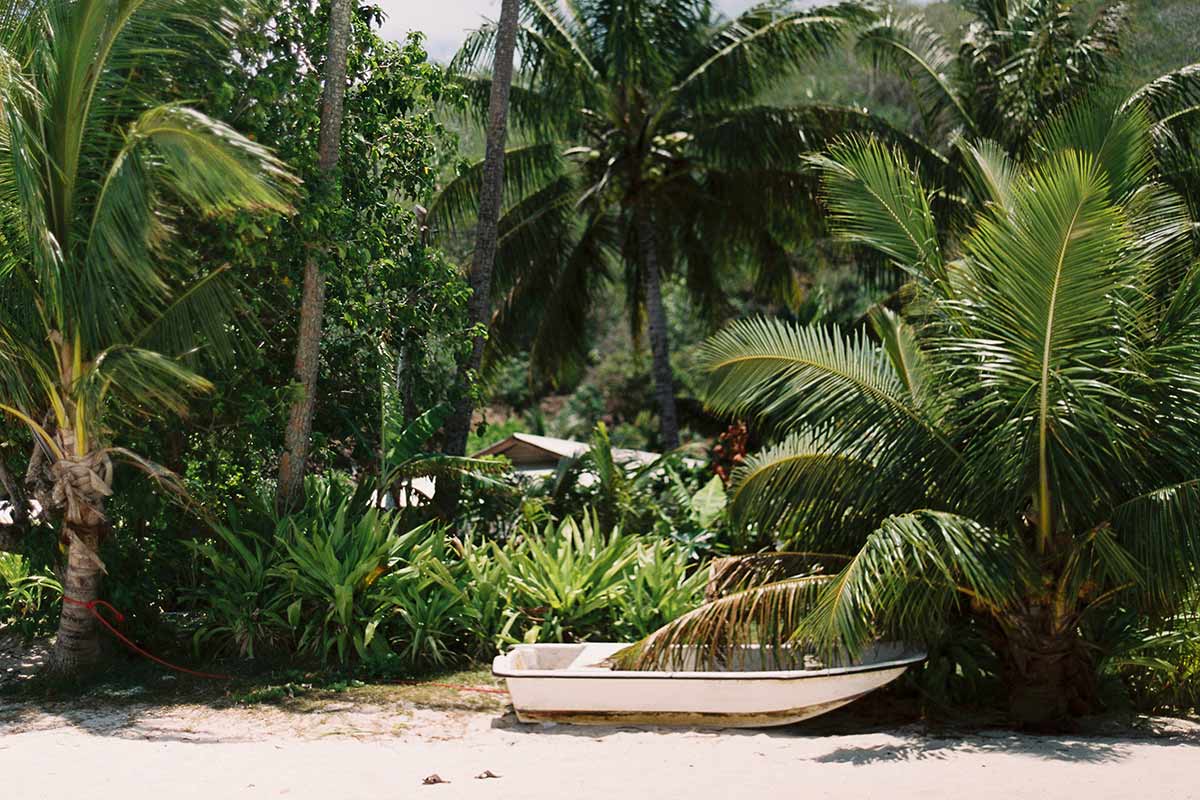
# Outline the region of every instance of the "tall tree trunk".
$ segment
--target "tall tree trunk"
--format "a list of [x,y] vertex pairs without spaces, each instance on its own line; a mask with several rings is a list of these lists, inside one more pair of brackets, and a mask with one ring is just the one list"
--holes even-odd
[[64,519],[64,535],[69,539],[67,564],[63,585],[64,596],[75,602],[64,601],[54,646],[46,668],[52,673],[65,676],[78,674],[98,661],[100,653],[97,623],[86,604],[99,599],[103,573],[97,553],[101,540],[100,529],[103,519],[86,516],[74,520]]
[[[325,295],[325,281],[316,252],[310,252],[306,258],[302,299],[294,371],[301,393],[292,403],[285,435],[285,446],[280,463],[276,505],[282,512],[292,508],[301,495],[311,441],[311,432],[316,400]],[[339,152],[345,90],[352,0],[334,0],[330,12],[330,23],[319,137],[319,168],[323,185],[317,195],[324,203],[336,200],[332,195]]]
[[679,433],[672,371],[667,333],[666,313],[662,297],[656,238],[652,220],[646,208],[636,208],[639,249],[642,261],[641,276],[643,296],[646,307],[648,334],[652,357],[652,371],[660,418],[661,445],[666,450],[676,449],[679,445]]
[[[471,324],[486,327],[491,319],[491,285],[498,240],[498,225],[502,207],[505,155],[508,127],[509,98],[512,80],[515,43],[519,17],[520,0],[503,0],[497,34],[489,106],[488,130],[475,245],[469,278],[472,290],[469,310]],[[473,338],[471,351],[460,373],[460,382],[465,387],[458,393],[452,415],[446,424],[445,453],[460,456],[465,454],[474,405],[464,384],[481,369],[486,338],[481,332]],[[460,486],[455,480],[443,479],[438,490],[438,506],[448,517],[457,507]]]
[[[45,668],[53,674],[68,676],[79,674],[98,661],[100,653],[97,623],[88,605],[99,598],[104,568],[98,553],[107,524],[104,512],[104,498],[111,494],[112,466],[105,455],[93,453],[83,458],[69,456],[52,464],[50,471],[55,482],[54,501],[64,509],[62,539],[67,548],[68,558],[63,583],[64,599],[57,636]],[[59,444],[65,454],[75,453],[75,434],[69,430],[58,433]]]

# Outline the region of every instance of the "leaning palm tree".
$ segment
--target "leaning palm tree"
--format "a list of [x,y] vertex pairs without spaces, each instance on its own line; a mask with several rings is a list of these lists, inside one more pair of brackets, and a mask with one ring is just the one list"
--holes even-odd
[[842,235],[879,252],[912,278],[904,314],[875,310],[872,330],[853,333],[765,320],[739,322],[707,343],[708,403],[714,411],[754,420],[776,440],[738,470],[731,498],[733,514],[796,550],[845,556],[848,561],[824,573],[806,556],[759,557],[770,569],[766,575],[749,570],[730,594],[661,630],[626,657],[644,664],[659,662],[681,641],[704,641],[712,658],[730,643],[758,637],[854,653],[876,637],[935,638],[949,620],[968,615],[990,632],[1003,662],[1013,716],[1024,723],[1052,721],[1095,707],[1095,649],[1083,634],[1087,620],[1117,605],[1169,613],[1200,575],[1200,472],[1194,454],[1200,431],[1200,266],[1195,256],[1194,224],[1180,196],[1153,179],[1153,142],[1147,113],[1136,107],[1115,113],[1081,107],[1033,134],[1029,161],[1014,163],[994,142],[971,145],[976,187],[988,198],[956,250],[939,248],[931,195],[903,155],[874,141],[850,138],[813,163],[822,173],[833,223]]
[[97,658],[97,632],[87,605],[98,597],[104,567],[96,551],[110,529],[103,506],[113,491],[113,457],[130,459],[165,483],[167,474],[142,457],[112,445],[115,424],[139,415],[184,414],[190,398],[211,388],[197,372],[197,348],[218,356],[232,347],[230,316],[240,306],[228,268],[211,269],[180,249],[177,231],[196,217],[240,210],[285,211],[292,178],[270,153],[219,122],[185,106],[155,103],[152,92],[177,56],[231,30],[242,10],[237,0],[13,0],[0,7],[0,361],[0,409],[30,429],[48,491],[43,499],[48,512],[60,515],[67,562],[64,580],[65,604],[49,667],[62,672],[77,672]]
[[[513,122],[523,141],[506,158],[507,194],[492,289],[497,301],[492,339],[512,348],[532,339],[534,368],[553,375],[565,360],[586,354],[586,321],[610,282],[624,285],[635,341],[647,330],[663,446],[674,449],[679,439],[663,292],[663,280],[681,274],[694,300],[709,310],[722,303],[722,278],[730,270],[752,265],[763,287],[788,291],[792,272],[787,245],[804,216],[799,200],[813,184],[800,170],[800,157],[821,141],[813,132],[830,118],[815,108],[778,108],[763,104],[761,95],[810,65],[872,16],[854,2],[797,13],[782,2],[763,3],[730,20],[717,14],[708,0],[600,0],[583,4],[562,0],[528,1],[517,40],[521,68],[511,92]],[[448,185],[430,211],[430,222],[445,235],[470,225],[478,205],[479,167]],[[456,66],[469,74],[488,67],[496,29],[489,26],[472,35],[457,58]],[[487,76],[463,79],[473,106],[483,117],[491,81]]]

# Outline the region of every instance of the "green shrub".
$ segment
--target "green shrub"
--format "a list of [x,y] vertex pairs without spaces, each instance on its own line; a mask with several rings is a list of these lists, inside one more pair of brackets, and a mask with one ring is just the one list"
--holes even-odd
[[542,536],[528,536],[509,552],[495,547],[494,552],[508,574],[513,590],[512,601],[516,610],[524,615],[523,641],[536,642],[581,640],[611,631],[611,613],[626,585],[629,567],[638,557],[633,540],[616,531],[605,535],[594,514],[583,517],[582,524],[570,518],[561,523],[548,525]]
[[1149,712],[1180,711],[1193,713],[1200,708],[1200,611],[1196,611],[1200,598],[1192,598],[1184,604],[1186,610],[1169,619],[1152,625],[1132,611],[1120,611],[1106,620],[1107,636],[1098,637],[1111,654],[1102,664],[1102,674],[1119,679],[1133,707]]
[[641,635],[695,606],[701,599],[704,576],[686,550],[670,540],[603,531],[594,512],[523,534],[507,542],[446,539],[442,530],[429,524],[401,532],[402,515],[374,507],[344,482],[322,481],[309,484],[309,502],[292,516],[247,525],[233,512],[228,525],[217,527],[215,541],[191,545],[204,577],[203,588],[190,596],[204,618],[193,641],[212,654],[297,656],[327,663],[365,663],[380,669],[412,674],[490,658],[505,646],[520,641],[552,642]]
[[643,638],[661,626],[698,606],[703,600],[708,570],[694,569],[688,551],[669,541],[661,539],[638,545],[636,558],[628,570],[624,590],[617,595],[614,629],[620,639],[632,641]]
[[0,552],[0,627],[12,627],[25,637],[30,637],[47,634],[52,630],[55,619],[54,611],[63,590],[60,582],[48,572],[40,572],[32,570],[28,559],[16,554]]
[[271,572],[283,580],[283,590],[291,599],[286,611],[289,626],[299,634],[296,646],[300,652],[310,652],[326,662],[335,656],[338,663],[346,663],[353,652],[360,659],[381,658],[389,652],[387,638],[376,636],[377,629],[397,603],[392,583],[378,580],[398,566],[405,555],[430,532],[427,525],[399,534],[400,516],[373,506],[361,508],[349,497],[325,484],[310,493],[304,519],[292,519],[278,538],[288,554]]
[[[202,586],[192,591],[189,598],[205,609],[205,623],[194,633],[193,642],[197,650],[210,645],[214,654],[231,654],[252,658],[258,653],[278,648],[291,635],[285,617],[286,595],[282,593],[272,572],[279,565],[282,550],[275,535],[266,537],[236,524],[232,527],[216,527],[217,542],[189,542],[200,564],[204,579]],[[289,525],[285,519],[279,527]]]
[[511,634],[519,616],[512,607],[512,592],[514,588],[504,561],[496,556],[501,546],[495,542],[478,544],[469,539],[457,545],[457,563],[452,569],[439,564],[429,566],[430,573],[446,587],[452,587],[458,594],[460,605],[460,620],[466,639],[466,655],[474,659],[488,660],[506,645],[515,641]]
[[379,580],[402,564],[407,554],[430,533],[428,525],[400,534],[400,515],[377,508],[345,481],[313,479],[308,482],[306,506],[293,514],[274,520],[273,529],[265,535],[241,523],[237,514],[231,513],[231,525],[217,527],[218,542],[193,544],[204,577],[203,588],[192,596],[204,612],[204,620],[194,638],[197,646],[209,645],[214,653],[231,652],[251,656],[264,649],[312,656],[323,662],[380,659],[391,651],[387,638],[375,634],[397,603],[393,583]]
[[389,575],[379,593],[387,605],[385,610],[390,612],[385,632],[390,648],[402,669],[409,672],[431,669],[444,669],[466,658],[462,617],[461,592],[432,578],[427,569],[418,569],[406,576]]

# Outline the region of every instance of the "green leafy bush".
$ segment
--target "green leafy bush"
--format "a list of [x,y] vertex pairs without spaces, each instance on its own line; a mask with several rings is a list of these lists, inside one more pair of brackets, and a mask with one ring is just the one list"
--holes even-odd
[[1102,665],[1103,674],[1119,679],[1128,699],[1135,708],[1152,712],[1171,710],[1190,712],[1200,709],[1200,615],[1198,598],[1193,598],[1184,604],[1186,610],[1158,624],[1152,625],[1134,611],[1124,610],[1111,616],[1106,622],[1107,636],[1097,636],[1111,654]]
[[628,572],[623,591],[617,595],[617,614],[614,626],[617,636],[622,640],[636,640],[648,635],[663,625],[698,606],[703,600],[708,570],[695,568],[687,550],[670,541],[659,539],[638,545],[636,556]]
[[296,513],[273,520],[269,534],[259,533],[253,525],[242,524],[235,512],[230,525],[217,527],[218,542],[193,544],[204,576],[203,588],[192,596],[204,612],[204,621],[195,636],[197,646],[209,645],[216,653],[229,652],[252,656],[264,650],[312,656],[321,661],[382,658],[391,650],[386,637],[376,637],[376,631],[397,603],[388,593],[393,584],[379,580],[402,564],[404,555],[430,534],[427,525],[400,534],[400,515],[378,508],[346,482],[329,479],[309,479],[306,505]]
[[495,555],[508,574],[513,588],[512,603],[525,616],[524,641],[565,641],[582,639],[610,630],[612,612],[625,588],[630,568],[637,556],[633,540],[616,531],[606,536],[594,514],[584,517],[581,524],[570,518],[557,525],[550,524],[541,536],[528,536],[510,552],[495,547]]
[[400,562],[401,553],[427,533],[424,527],[399,535],[399,516],[376,508],[354,510],[351,499],[331,493],[314,497],[318,508],[305,525],[292,519],[281,539],[287,555],[272,572],[283,579],[283,589],[292,600],[287,607],[287,623],[300,634],[296,647],[302,652],[312,652],[322,660],[347,661],[352,650],[361,660],[384,656],[388,651],[386,640],[374,634],[396,599],[388,595],[388,584],[377,581]]
[[[191,593],[191,599],[205,609],[206,621],[193,637],[196,650],[210,645],[216,654],[232,654],[253,658],[259,653],[278,647],[289,635],[285,617],[286,596],[279,591],[272,571],[280,561],[281,549],[276,536],[266,537],[236,524],[232,527],[219,526],[215,530],[217,542],[194,542],[190,544],[201,565],[205,582]],[[280,528],[290,524],[285,520],[280,522]]]
[[458,559],[456,564],[446,565],[437,560],[426,566],[430,574],[447,588],[456,592],[459,600],[460,621],[465,637],[465,654],[472,659],[488,659],[514,640],[511,633],[520,616],[513,612],[512,601],[513,586],[509,580],[510,574],[503,560],[495,556],[501,546],[494,542],[479,544],[469,539],[456,545]]
[[386,632],[390,648],[402,669],[409,672],[445,668],[465,659],[462,593],[452,584],[443,583],[433,576],[429,563],[416,567],[406,575],[389,576],[379,595],[386,600],[389,615]]
[[594,512],[526,532],[508,542],[449,539],[432,523],[402,531],[402,514],[378,508],[344,482],[310,481],[306,507],[289,516],[249,525],[232,513],[229,524],[217,528],[215,541],[192,545],[204,576],[203,589],[190,596],[204,618],[194,640],[197,647],[215,655],[300,657],[326,663],[365,663],[373,668],[412,674],[492,657],[501,647],[520,641],[570,641],[642,634],[700,603],[705,575],[682,547],[667,539],[623,535],[619,529],[606,533]]
[[49,633],[54,620],[52,612],[62,594],[62,584],[49,573],[32,570],[28,559],[20,555],[0,552],[0,627],[11,626],[23,636],[30,637]]

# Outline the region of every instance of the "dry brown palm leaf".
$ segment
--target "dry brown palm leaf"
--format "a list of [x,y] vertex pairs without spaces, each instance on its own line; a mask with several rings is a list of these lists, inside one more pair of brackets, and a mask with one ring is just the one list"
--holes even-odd
[[848,556],[822,553],[795,551],[776,551],[718,558],[711,561],[709,582],[706,587],[705,600],[709,602],[734,592],[792,577],[800,577],[835,573],[852,558]]
[[674,620],[638,642],[611,656],[610,663],[619,670],[667,670],[760,669],[769,664],[801,663],[803,654],[795,647],[793,636],[803,618],[814,605],[821,590],[831,579],[825,574],[789,578],[745,589],[708,603]]

